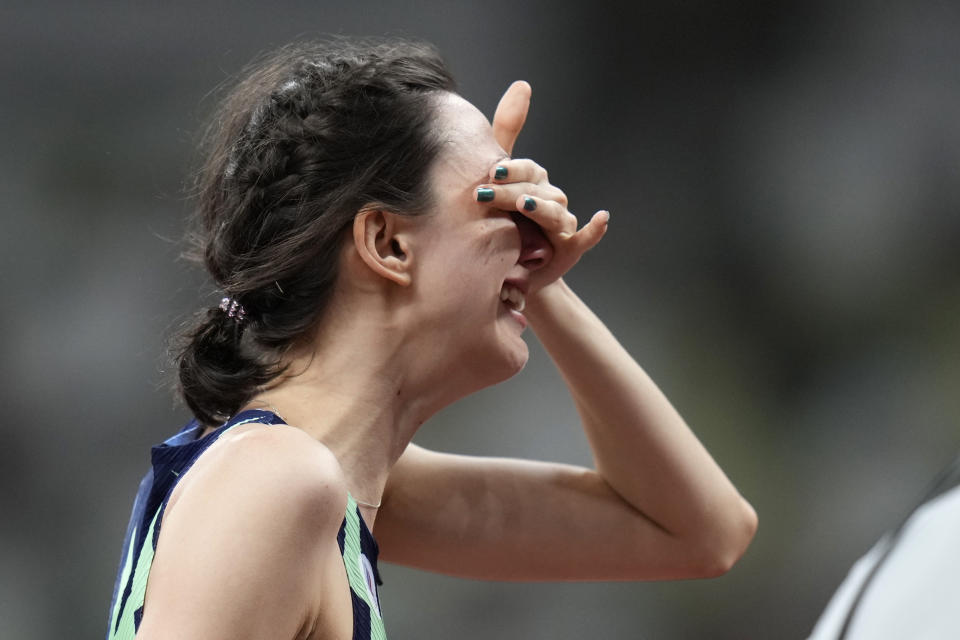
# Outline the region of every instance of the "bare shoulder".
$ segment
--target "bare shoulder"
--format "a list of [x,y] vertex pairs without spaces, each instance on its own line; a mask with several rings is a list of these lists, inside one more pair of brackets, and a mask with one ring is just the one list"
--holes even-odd
[[334,593],[342,577],[336,536],[346,508],[346,487],[339,464],[327,448],[293,427],[253,425],[235,428],[210,447],[183,477],[164,514],[146,597],[143,624],[150,636],[174,631],[181,638],[300,637],[298,633],[329,619],[320,605]]
[[329,449],[297,428],[285,425],[250,425],[227,433],[202,456],[190,473],[193,477],[185,477],[184,493],[203,493],[205,499],[225,500],[230,504],[255,509],[265,509],[275,515],[293,517],[311,527],[339,526],[345,509],[347,489],[341,467]]

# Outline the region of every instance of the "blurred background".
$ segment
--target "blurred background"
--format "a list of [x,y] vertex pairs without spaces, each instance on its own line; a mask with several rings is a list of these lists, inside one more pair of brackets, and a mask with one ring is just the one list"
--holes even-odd
[[[166,339],[189,313],[216,302],[208,283],[177,258],[198,134],[215,101],[212,92],[257,54],[299,37],[329,33],[403,36],[431,41],[445,54],[465,96],[489,115],[508,82],[522,77],[534,86],[532,112],[515,154],[538,159],[584,218],[601,207],[612,211],[609,235],[567,278],[662,386],[761,517],[759,534],[741,563],[722,579],[661,583],[517,585],[462,581],[385,565],[382,598],[390,638],[804,638],[854,560],[903,515],[960,446],[960,10],[953,2],[736,2],[637,0],[628,3],[276,1],[254,5],[174,2],[10,2],[0,7],[0,216],[0,342],[0,638],[101,638],[128,513],[150,449],[189,417],[167,390]],[[511,455],[590,464],[589,452],[559,378],[531,333],[532,360],[521,376],[448,409],[425,426],[416,440],[425,446],[465,453]]]

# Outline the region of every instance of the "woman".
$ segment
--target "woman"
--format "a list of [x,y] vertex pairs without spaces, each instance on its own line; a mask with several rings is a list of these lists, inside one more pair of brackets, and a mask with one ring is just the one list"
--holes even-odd
[[[377,540],[386,560],[455,575],[497,580],[634,580],[713,576],[725,572],[742,554],[755,532],[756,516],[653,383],[561,278],[605,233],[609,214],[600,211],[580,229],[564,195],[535,162],[508,156],[529,108],[530,86],[514,82],[500,102],[492,125],[453,90],[453,81],[434,51],[418,44],[341,42],[286,48],[253,70],[228,98],[214,124],[209,159],[201,174],[196,242],[207,268],[226,296],[189,334],[179,358],[181,392],[197,419],[153,452],[153,466],[138,494],[116,590],[108,638],[383,638],[377,591]],[[409,443],[421,424],[445,405],[519,372],[529,355],[521,335],[529,322],[565,377],[595,456],[596,470],[518,460],[474,458],[431,452]]]

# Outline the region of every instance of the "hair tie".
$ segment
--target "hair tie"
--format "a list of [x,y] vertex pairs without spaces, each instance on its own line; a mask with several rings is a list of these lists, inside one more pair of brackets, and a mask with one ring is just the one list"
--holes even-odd
[[226,313],[229,318],[233,318],[239,325],[243,322],[246,316],[246,312],[243,306],[236,300],[229,297],[224,297],[219,305],[219,309]]

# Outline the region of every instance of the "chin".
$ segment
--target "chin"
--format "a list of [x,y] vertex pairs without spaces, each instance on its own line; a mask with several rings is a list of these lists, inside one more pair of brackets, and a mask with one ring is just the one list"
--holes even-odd
[[512,364],[512,369],[508,376],[504,379],[507,379],[521,372],[529,360],[529,348],[525,341],[521,339],[520,342],[523,348],[518,349],[514,356]]
[[466,360],[474,363],[472,369],[476,376],[474,380],[476,384],[475,391],[504,382],[519,373],[525,366],[529,358],[529,348],[523,339],[518,336],[512,336],[507,339],[500,340],[496,346],[480,347],[481,351],[476,351]]
[[498,369],[499,377],[490,384],[496,384],[505,381],[521,372],[529,360],[529,347],[523,339],[515,336],[514,338],[501,345],[501,363]]

